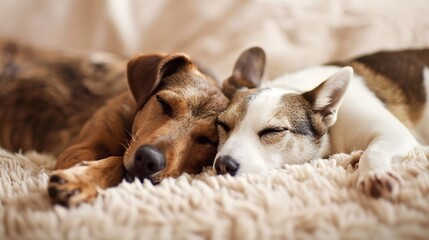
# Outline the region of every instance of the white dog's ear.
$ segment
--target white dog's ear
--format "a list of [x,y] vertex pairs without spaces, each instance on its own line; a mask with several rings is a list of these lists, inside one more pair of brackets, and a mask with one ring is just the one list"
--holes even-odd
[[350,67],[344,67],[337,72],[322,83],[314,89],[310,91],[303,94],[304,98],[308,100],[312,104],[313,110],[321,115],[323,121],[327,127],[332,126],[336,121],[338,108],[340,106],[348,86],[353,76],[353,69]]
[[264,71],[265,67],[265,53],[263,49],[259,47],[253,47],[246,50],[240,55],[235,64],[232,75],[223,82],[222,89],[224,93],[228,98],[232,98],[236,91],[240,89],[247,88],[257,88],[261,84]]

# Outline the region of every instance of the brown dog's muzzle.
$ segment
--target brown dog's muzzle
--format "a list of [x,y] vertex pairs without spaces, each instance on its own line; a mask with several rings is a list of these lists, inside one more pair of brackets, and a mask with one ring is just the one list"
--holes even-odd
[[[156,173],[164,169],[166,165],[164,155],[159,149],[152,145],[144,145],[139,147],[135,153],[133,161],[133,166],[131,169],[127,169],[130,173],[138,177],[140,180],[149,179],[151,180],[151,176]],[[129,182],[133,180],[133,176],[128,176],[131,174],[127,174],[126,178]]]

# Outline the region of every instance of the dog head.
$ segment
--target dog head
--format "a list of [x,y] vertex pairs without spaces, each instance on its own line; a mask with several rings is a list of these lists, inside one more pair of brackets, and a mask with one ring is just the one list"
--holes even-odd
[[147,178],[156,183],[167,177],[176,177],[184,172],[191,173],[199,173],[203,167],[212,164],[217,150],[218,138],[215,121],[218,114],[226,108],[228,101],[216,83],[209,75],[202,73],[187,55],[183,54],[166,55],[156,54],[139,56],[129,62],[127,71],[130,90],[137,104],[137,110],[132,129],[132,138],[124,155],[124,164],[128,172],[142,180]]
[[352,75],[351,67],[344,68],[316,87],[306,92],[301,93],[286,89],[274,88],[259,88],[264,67],[265,59],[262,49],[254,48],[244,52],[240,57],[235,66],[232,76],[226,80],[227,92],[232,99],[228,108],[218,116],[217,122],[218,126],[219,142],[218,152],[213,166],[218,174],[225,174],[238,175],[246,173],[257,173],[262,174],[270,170],[277,169],[288,163],[302,163],[325,155],[329,147],[328,129],[335,123],[338,110]]

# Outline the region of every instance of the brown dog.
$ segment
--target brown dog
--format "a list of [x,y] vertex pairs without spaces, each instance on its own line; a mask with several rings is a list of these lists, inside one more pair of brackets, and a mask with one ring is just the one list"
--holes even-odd
[[[95,94],[88,90],[88,83],[97,84],[96,80],[85,80],[89,74],[75,74],[83,69],[91,73],[101,66],[83,61],[65,64],[50,62],[51,66],[67,66],[73,69],[65,72],[73,81],[81,81],[77,85],[84,86],[78,94],[64,86],[64,82],[55,78],[62,75],[50,74],[56,79],[45,79],[57,83],[49,85],[60,98],[65,98],[75,95],[67,100],[61,99],[69,104],[74,101],[83,112],[81,119],[85,120],[91,115],[79,98],[83,92],[90,112],[98,108],[83,126],[73,144],[60,154],[56,165],[56,169],[49,182],[49,195],[54,203],[71,206],[90,201],[97,195],[98,190],[117,185],[126,175],[128,179],[150,179],[154,184],[167,177],[176,177],[182,173],[199,173],[203,167],[211,165],[216,152],[218,141],[215,121],[217,116],[227,105],[228,101],[212,77],[201,72],[189,57],[183,54],[164,55],[160,54],[138,56],[128,62],[127,73],[129,90],[111,98],[124,87],[120,85],[103,96]],[[3,68],[0,77],[1,85],[7,90],[1,90],[0,121],[3,130],[0,135],[2,146],[14,150],[19,148],[56,151],[59,146],[68,144],[79,125],[74,121],[70,126],[73,130],[66,129],[60,124],[70,124],[62,118],[59,125],[54,119],[45,118],[55,115],[55,108],[44,115],[43,110],[39,107],[37,113],[45,117],[35,115],[36,123],[28,116],[28,106],[20,104],[27,101],[27,105],[39,98],[32,95],[38,89],[28,90],[36,82],[42,86],[41,90],[48,91],[42,81],[29,81],[23,74],[31,78],[31,73],[21,68],[3,77],[12,64],[20,68],[20,54],[9,45],[1,54],[8,53],[9,59],[5,57],[2,61]],[[120,71],[110,71],[104,66],[105,76],[115,76],[106,80],[101,77],[96,79],[105,82],[104,86],[111,84],[120,79]],[[38,134],[33,130],[38,124],[43,128],[37,130],[43,143],[37,144]],[[39,105],[52,107],[55,97]],[[26,133],[18,129],[29,130],[30,137],[23,137]],[[58,114],[64,114],[63,109],[58,106]],[[80,65],[79,71],[75,71],[74,65]],[[23,94],[20,98],[14,95]]]

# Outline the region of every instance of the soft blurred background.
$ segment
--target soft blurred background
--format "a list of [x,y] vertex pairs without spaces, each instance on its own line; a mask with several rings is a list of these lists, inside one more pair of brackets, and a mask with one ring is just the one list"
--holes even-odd
[[105,51],[129,57],[137,53],[162,52],[185,52],[212,69],[222,78],[229,74],[235,59],[242,50],[250,46],[259,45],[266,50],[268,58],[267,78],[271,78],[288,71],[306,66],[355,56],[380,50],[428,47],[429,43],[429,1],[425,0],[293,0],[185,0],[178,1],[168,0],[42,0],[1,0],[0,5],[0,39],[12,39],[32,46],[48,49],[74,51]]

